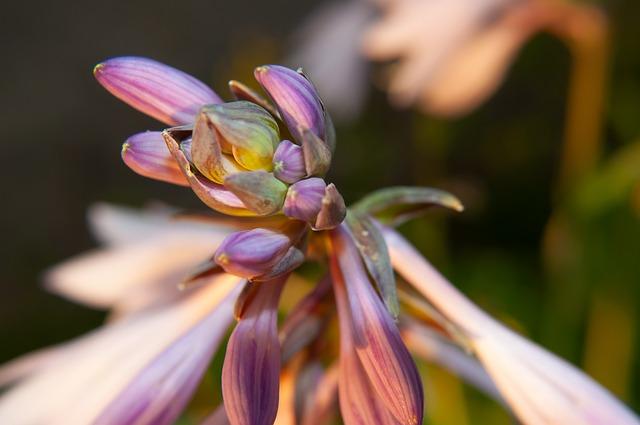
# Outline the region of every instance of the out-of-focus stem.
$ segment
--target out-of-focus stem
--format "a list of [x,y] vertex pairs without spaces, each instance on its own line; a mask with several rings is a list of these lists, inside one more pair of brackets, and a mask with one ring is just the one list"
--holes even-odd
[[609,51],[609,33],[608,20],[598,8],[582,5],[566,4],[558,7],[560,11],[550,23],[548,29],[565,43],[572,57],[572,65],[567,105],[563,150],[557,180],[556,195],[560,196],[568,190],[597,164],[601,151],[603,112],[606,92],[605,88],[607,78]]

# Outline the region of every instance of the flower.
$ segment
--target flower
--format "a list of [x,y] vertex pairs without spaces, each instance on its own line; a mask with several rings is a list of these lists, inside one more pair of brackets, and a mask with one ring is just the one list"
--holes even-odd
[[[237,101],[225,102],[202,82],[178,70],[150,59],[138,57],[122,57],[108,60],[96,66],[94,72],[98,81],[115,96],[139,110],[173,127],[160,132],[154,131],[136,134],[128,139],[122,150],[123,161],[133,170],[144,176],[180,185],[189,185],[197,196],[209,207],[225,214],[240,216],[264,216],[278,214],[282,209],[288,185],[305,176],[324,177],[331,160],[331,148],[334,144],[332,126],[319,97],[309,80],[301,72],[275,65],[257,67],[254,75],[276,106],[235,81],[230,86]],[[294,177],[282,172],[282,159],[273,157],[280,143],[279,127],[273,114],[282,118],[301,150],[293,164]],[[328,224],[335,227],[344,216],[344,212],[337,222]],[[304,169],[300,168],[300,155],[303,159]],[[330,202],[341,202],[340,198]],[[277,169],[274,174],[274,161]]]
[[607,423],[624,424],[639,424],[640,420],[611,394],[573,366],[506,328],[482,311],[462,295],[441,275],[399,234],[389,229],[384,229],[384,236],[389,248],[393,264],[397,271],[418,290],[454,325],[462,332],[467,343],[484,367],[505,400],[522,422],[528,424],[603,424]]
[[[503,401],[525,424],[602,423],[637,424],[637,418],[602,388],[577,370],[497,323],[460,294],[390,227],[436,205],[462,211],[462,204],[452,195],[436,189],[399,187],[377,191],[347,209],[335,186],[323,180],[335,142],[330,120],[311,82],[300,72],[276,66],[259,67],[255,74],[275,106],[238,82],[229,84],[238,101],[223,103],[202,84],[180,72],[146,59],[124,58],[98,66],[97,73],[107,88],[134,106],[175,126],[160,132],[168,150],[163,151],[155,133],[131,138],[135,150],[123,157],[138,173],[174,183],[187,183],[216,214],[186,215],[165,208],[142,213],[101,205],[90,210],[90,222],[104,247],[55,267],[47,273],[47,287],[60,295],[112,313],[104,326],[73,341],[28,355],[0,368],[0,384],[14,384],[0,398],[0,419],[11,424],[171,424],[178,420],[229,328],[233,326],[221,372],[223,404],[205,419],[205,424],[257,425],[328,422],[337,397],[345,425],[378,424],[419,425],[424,415],[424,393],[418,369],[402,337],[422,356],[443,365]],[[425,297],[417,300],[399,297],[392,266]],[[300,265],[310,260],[325,274],[314,285],[295,275]],[[305,174],[282,180],[270,170],[292,157],[297,172],[303,163]],[[279,156],[279,119],[283,119],[298,149],[288,142]],[[420,312],[415,318],[400,308],[402,301]],[[340,335],[338,348],[333,337],[336,309]],[[287,294],[306,285],[309,289],[305,296]],[[448,356],[435,355],[434,345]],[[176,165],[185,179],[177,179]],[[281,311],[287,318],[278,326]]]
[[[366,94],[362,82],[366,81],[367,61],[397,61],[394,65],[386,68],[384,85],[393,103],[399,106],[417,105],[425,113],[446,117],[466,114],[484,102],[497,88],[521,46],[535,33],[550,23],[557,14],[555,2],[546,2],[507,0],[400,0],[391,2],[379,1],[354,1],[339,5],[330,4],[313,16],[303,28],[298,46],[291,59],[306,66],[317,81],[330,109],[345,119],[353,118],[361,108]],[[340,62],[331,68],[326,65],[327,57],[340,58]],[[340,37],[340,43],[333,42],[334,37]]]

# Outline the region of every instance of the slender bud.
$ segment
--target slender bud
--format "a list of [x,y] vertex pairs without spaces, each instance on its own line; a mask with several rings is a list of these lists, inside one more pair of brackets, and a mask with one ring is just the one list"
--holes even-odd
[[229,422],[233,425],[273,425],[277,413],[279,396],[280,350],[277,332],[277,308],[280,294],[287,277],[283,277],[275,280],[257,284],[257,294],[253,297],[229,339],[222,372],[222,389],[225,408]]
[[299,146],[287,140],[283,140],[278,146],[273,157],[273,171],[276,178],[286,183],[292,184],[300,180],[306,176],[305,161],[303,154],[303,149]]
[[289,187],[285,200],[283,210],[286,216],[308,222],[308,223],[315,224],[316,219],[322,207],[322,202],[326,188],[326,184],[323,179],[314,177],[297,182]]
[[151,59],[140,57],[120,57],[107,60],[97,65],[94,69],[94,74],[99,83],[115,96],[131,106],[169,125],[186,124],[192,122],[202,105],[220,103],[221,99],[207,86],[195,78],[181,71]]
[[271,230],[257,228],[252,230],[236,232],[226,237],[218,248],[213,260],[227,272],[247,279],[251,279],[269,272],[275,265],[279,263],[288,252],[291,246],[291,241],[288,236]]
[[271,170],[273,154],[279,140],[278,127],[273,117],[263,108],[251,102],[245,101],[237,101],[216,105],[208,105],[202,109],[202,113],[206,115],[214,127],[220,144],[224,151],[227,147],[231,148],[231,154],[240,165],[249,170]]
[[309,129],[322,140],[325,136],[325,128],[324,109],[317,93],[311,82],[301,73],[288,68],[276,65],[268,65],[256,68],[254,73],[255,77],[274,102],[295,140],[301,143],[303,129]]
[[259,215],[269,215],[277,212],[282,208],[287,190],[287,186],[271,174],[264,171],[253,171],[233,174],[227,177],[224,182],[224,186],[236,195],[244,204],[249,209]]
[[189,185],[176,162],[169,151],[160,132],[143,132],[132,136],[122,145],[122,158],[127,166],[140,175],[154,179],[185,186]]

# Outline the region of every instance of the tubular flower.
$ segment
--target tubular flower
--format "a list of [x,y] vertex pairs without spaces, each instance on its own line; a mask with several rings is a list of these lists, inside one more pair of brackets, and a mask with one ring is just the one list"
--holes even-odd
[[[172,424],[179,420],[229,328],[233,327],[219,378],[222,382],[222,406],[211,400],[211,412],[203,424],[260,425],[300,423],[307,425],[332,425],[336,404],[346,425],[419,425],[424,419],[424,396],[421,378],[410,352],[452,371],[501,402],[525,424],[638,424],[636,416],[586,375],[496,322],[460,294],[391,228],[436,205],[462,212],[462,203],[450,193],[428,188],[398,187],[379,190],[347,208],[335,185],[324,182],[335,146],[332,124],[313,85],[303,73],[278,66],[257,67],[256,76],[270,101],[235,80],[229,84],[236,101],[225,103],[205,85],[175,69],[143,58],[118,58],[96,66],[96,77],[115,96],[173,127],[157,132],[138,133],[127,140],[123,155],[126,164],[143,176],[189,186],[216,214],[188,214],[162,207],[143,213],[102,205],[90,209],[89,222],[103,247],[55,267],[46,273],[46,287],[59,295],[110,312],[106,325],[73,341],[36,352],[0,367],[0,386],[10,386],[0,397],[0,424]],[[394,269],[418,291],[397,290]],[[301,276],[311,270],[321,271],[316,285]],[[298,269],[309,260],[315,267]]]
[[381,81],[394,105],[403,107],[413,105],[430,115],[449,117],[465,115],[484,103],[498,88],[523,45],[537,33],[545,30],[557,36],[571,27],[568,9],[589,12],[591,7],[558,1],[514,0],[400,0],[390,1],[368,0],[338,3],[329,2],[308,20],[300,31],[301,36],[290,60],[306,67],[324,95],[329,108],[338,113],[337,118],[350,119],[357,115],[364,105],[367,76],[371,62],[394,62],[375,81]]

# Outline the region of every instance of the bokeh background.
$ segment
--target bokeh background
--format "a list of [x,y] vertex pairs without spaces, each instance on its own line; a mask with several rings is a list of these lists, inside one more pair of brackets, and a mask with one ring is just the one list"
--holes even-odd
[[[349,203],[382,186],[416,184],[448,189],[459,196],[468,208],[460,215],[435,211],[401,229],[464,292],[496,317],[585,370],[637,411],[640,406],[640,143],[640,2],[610,0],[599,2],[610,20],[611,38],[600,158],[581,181],[568,190],[558,187],[573,62],[566,46],[550,35],[538,34],[524,47],[497,93],[470,115],[454,119],[435,118],[413,109],[395,110],[371,78],[366,107],[356,119],[338,124],[338,149],[331,176]],[[186,208],[202,207],[190,191],[135,176],[120,160],[120,145],[129,134],[161,126],[108,95],[92,78],[92,66],[109,56],[146,55],[191,73],[226,95],[226,81],[233,78],[250,82],[253,66],[281,61],[295,45],[295,30],[322,2],[192,0],[177,2],[139,0],[126,2],[63,1],[5,2],[0,19],[0,123],[2,130],[0,221],[0,361],[84,333],[101,323],[104,314],[68,302],[43,291],[40,279],[44,269],[95,246],[85,222],[86,208],[98,200],[138,207],[154,200]],[[509,423],[500,408],[464,387],[457,379],[436,368],[426,367],[427,393],[431,395],[428,421],[434,424]]]

